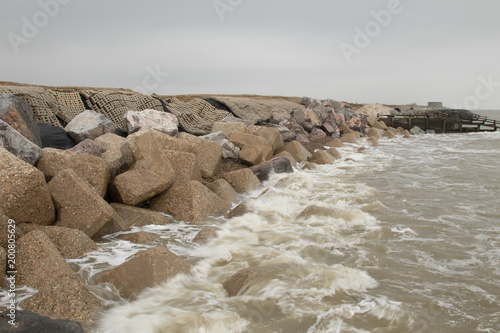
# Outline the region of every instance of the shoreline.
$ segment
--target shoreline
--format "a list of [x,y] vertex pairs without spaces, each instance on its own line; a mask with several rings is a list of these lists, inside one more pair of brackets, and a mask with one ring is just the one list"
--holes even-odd
[[[0,227],[12,220],[16,222],[17,268],[18,287],[25,284],[40,291],[33,298],[23,301],[22,307],[48,317],[81,322],[86,330],[93,328],[93,316],[99,312],[101,302],[79,280],[66,262],[96,249],[95,239],[153,221],[159,225],[180,221],[202,225],[210,216],[236,216],[245,210],[241,204],[230,211],[232,204],[239,195],[256,189],[273,172],[293,172],[292,166],[313,169],[317,165],[333,164],[342,157],[336,148],[366,137],[368,144],[377,145],[379,138],[412,137],[409,131],[388,127],[376,117],[381,113],[390,114],[391,109],[378,105],[367,105],[353,108],[351,104],[330,100],[319,101],[314,98],[211,95],[215,98],[147,96],[121,89],[106,89],[102,91],[82,91],[77,94],[69,88],[54,92],[37,88],[11,88],[17,97],[3,96],[5,131],[1,133],[13,143],[5,149],[0,147],[2,186],[0,212]],[[188,273],[191,266],[164,247],[156,247],[133,256],[126,265],[112,269],[99,277],[100,283],[113,283],[124,298],[132,298],[143,290],[173,277],[178,273]],[[122,279],[138,268],[155,278],[145,281]],[[155,262],[163,262],[171,273],[166,275],[154,269]],[[215,230],[208,230],[199,237],[205,242],[217,235]],[[6,247],[6,234],[0,233],[1,247]],[[48,133],[56,138],[48,144],[44,138]],[[148,105],[148,116],[137,107]],[[35,121],[39,124],[45,121],[45,126],[31,126]],[[118,112],[115,101],[123,102]],[[0,82],[0,92],[8,90]],[[73,300],[67,296],[76,294],[80,295]],[[69,281],[61,290],[61,281]],[[69,144],[69,150],[60,148]]]

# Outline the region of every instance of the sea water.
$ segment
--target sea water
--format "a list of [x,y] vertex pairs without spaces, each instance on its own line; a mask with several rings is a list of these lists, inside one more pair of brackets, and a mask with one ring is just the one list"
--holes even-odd
[[[252,212],[231,219],[213,218],[205,223],[221,228],[217,238],[204,245],[194,244],[191,239],[204,227],[181,222],[160,226],[150,226],[138,229],[157,234],[160,238],[155,245],[137,245],[109,235],[100,250],[69,262],[88,284],[89,288],[105,301],[107,309],[100,315],[98,333],[155,332],[209,333],[238,332],[500,332],[500,133],[482,133],[414,136],[410,138],[382,139],[379,146],[373,147],[363,140],[340,148],[342,159],[311,171],[296,170],[293,174],[273,175],[264,188],[247,194],[239,200],[246,200]],[[190,276],[180,275],[128,301],[122,300],[111,285],[95,285],[91,277],[101,271],[117,266],[137,251],[159,244],[165,246],[194,266]],[[221,284],[240,269],[258,266],[274,266],[252,282],[243,292],[230,298]]]

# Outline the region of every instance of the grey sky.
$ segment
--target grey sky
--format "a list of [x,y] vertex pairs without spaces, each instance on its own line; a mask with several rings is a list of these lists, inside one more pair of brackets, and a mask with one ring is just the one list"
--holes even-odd
[[[79,0],[4,1],[0,15],[0,80],[50,85],[92,86],[134,88],[146,85],[147,91],[166,95],[196,93],[244,93],[269,95],[308,96],[366,103],[424,104],[430,101],[442,101],[449,107],[465,103],[465,107],[500,108],[500,70],[499,65],[500,2],[496,0],[352,0],[337,1],[315,0],[187,0],[181,1]],[[356,43],[356,27],[364,31],[370,27],[369,45]],[[382,9],[391,15],[381,25],[371,12],[381,13]],[[349,45],[358,50],[345,57],[345,45]],[[157,70],[163,73],[153,80],[150,72]],[[26,28],[27,21],[37,28],[35,33]]]

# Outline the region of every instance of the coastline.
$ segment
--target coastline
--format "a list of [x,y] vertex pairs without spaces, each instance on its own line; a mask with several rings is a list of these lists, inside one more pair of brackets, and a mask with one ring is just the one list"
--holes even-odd
[[[293,168],[313,169],[318,165],[332,165],[343,158],[336,149],[344,144],[352,144],[363,138],[371,145],[377,145],[379,138],[411,137],[410,131],[390,128],[376,118],[379,113],[390,114],[391,108],[373,105],[359,106],[332,100],[321,101],[312,98],[240,96],[148,96],[117,89],[89,92],[88,88],[62,88],[51,94],[57,103],[53,105],[39,96],[47,93],[37,89],[17,92],[21,99],[8,97],[12,107],[33,113],[27,117],[53,124],[56,119],[75,144],[69,151],[48,146],[40,147],[28,133],[36,137],[36,130],[28,126],[29,120],[21,124],[2,118],[14,131],[6,127],[17,140],[8,152],[2,148],[2,223],[15,220],[18,251],[18,283],[40,290],[38,294],[22,304],[24,308],[55,319],[66,319],[81,322],[86,329],[92,329],[94,315],[100,311],[102,301],[93,295],[78,279],[67,263],[95,249],[101,237],[155,220],[158,225],[180,221],[202,224],[210,217],[223,215],[238,216],[244,209],[244,204],[230,209],[238,196],[258,188],[270,173],[293,172]],[[131,299],[143,290],[173,277],[178,273],[189,274],[190,265],[164,247],[158,246],[140,253],[129,260],[128,265],[113,269],[97,279],[103,283],[113,283],[125,299]],[[151,117],[137,120],[141,112],[127,116],[128,111],[145,111],[131,109],[129,105],[121,105],[129,110],[117,116],[116,109],[103,107],[100,103],[110,97],[109,93],[128,103],[140,102],[154,108]],[[139,269],[153,279],[138,283],[138,277],[128,280],[122,278]],[[96,108],[76,125],[72,122],[88,108],[91,104]],[[238,287],[230,286],[232,281],[222,281],[229,295],[239,292]],[[157,262],[169,263],[163,268],[171,272],[166,275],[154,269]],[[216,230],[208,230],[199,237],[206,241],[216,236]],[[69,305],[62,300],[75,293],[79,294]],[[42,306],[44,302],[60,303],[60,307]],[[80,98],[81,105],[66,103],[71,99]],[[50,263],[57,263],[50,273],[44,269]],[[74,253],[68,253],[72,247],[82,248]],[[48,103],[43,108],[34,99]],[[61,292],[62,281],[70,281]],[[75,91],[85,91],[75,97]],[[44,113],[51,107],[52,113]]]

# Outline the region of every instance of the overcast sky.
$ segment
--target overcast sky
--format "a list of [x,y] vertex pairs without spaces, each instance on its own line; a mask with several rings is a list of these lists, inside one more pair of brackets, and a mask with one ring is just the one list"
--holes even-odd
[[500,18],[500,1],[496,0],[269,0],[140,0],[4,0],[0,14],[0,80],[58,86],[83,86],[133,88],[140,91],[167,95],[196,93],[284,95],[335,99],[362,103],[425,104],[429,101],[443,101],[446,105],[500,109]]

